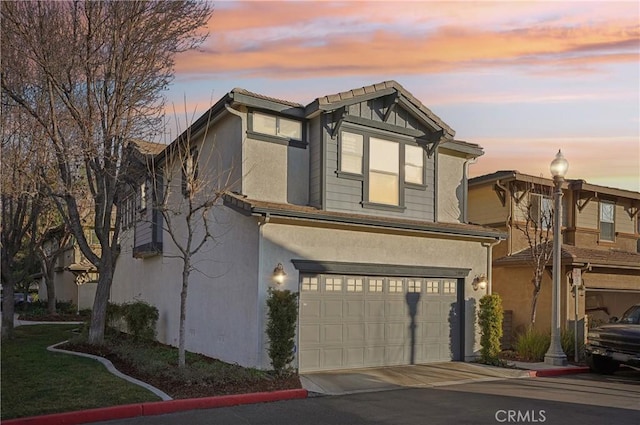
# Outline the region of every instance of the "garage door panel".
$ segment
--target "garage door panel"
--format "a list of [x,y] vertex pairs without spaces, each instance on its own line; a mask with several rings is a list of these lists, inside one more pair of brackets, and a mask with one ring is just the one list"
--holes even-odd
[[[452,306],[456,305],[456,293],[443,293],[446,287],[449,292],[453,288],[442,279],[413,279],[370,277],[351,278],[347,276],[316,275],[317,282],[303,276],[300,295],[299,352],[299,371],[310,371],[447,361],[452,360],[452,341],[459,340],[457,318],[452,312]],[[406,300],[414,301],[410,307]],[[306,287],[304,278],[308,280]]]
[[323,335],[324,337],[322,342],[328,344],[341,344],[343,341],[343,324],[327,324],[323,326]]

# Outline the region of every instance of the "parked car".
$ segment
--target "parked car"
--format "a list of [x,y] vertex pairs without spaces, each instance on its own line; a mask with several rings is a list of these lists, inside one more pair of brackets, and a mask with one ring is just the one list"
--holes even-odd
[[588,339],[585,348],[586,361],[591,370],[597,373],[610,374],[615,372],[621,364],[640,367],[640,304],[636,304],[628,309],[622,316],[613,323],[602,325],[591,330],[588,334]]

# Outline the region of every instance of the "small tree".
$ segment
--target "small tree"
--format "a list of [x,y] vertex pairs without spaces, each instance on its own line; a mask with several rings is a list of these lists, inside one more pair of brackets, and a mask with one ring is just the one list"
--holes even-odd
[[515,227],[525,236],[530,254],[528,260],[533,269],[532,284],[532,295],[530,319],[531,326],[535,324],[538,299],[541,290],[544,272],[552,256],[553,250],[553,232],[554,210],[550,188],[540,187],[533,187],[538,193],[529,193],[526,201],[517,203],[520,212],[522,217],[522,221],[516,220]]
[[501,338],[503,334],[502,326],[503,320],[503,311],[501,298],[498,294],[484,295],[480,300],[479,319],[479,323],[481,330],[481,362],[488,364],[499,364],[498,356],[501,350]]
[[295,340],[296,321],[298,313],[298,306],[297,302],[298,294],[287,290],[279,290],[270,288],[267,301],[268,311],[268,319],[266,332],[269,340],[269,354],[273,368],[278,374],[282,374],[286,369],[288,364],[292,362],[294,358]]

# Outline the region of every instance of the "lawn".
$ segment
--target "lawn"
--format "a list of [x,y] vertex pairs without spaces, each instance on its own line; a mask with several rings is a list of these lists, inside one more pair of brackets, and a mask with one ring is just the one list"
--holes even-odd
[[69,339],[72,335],[71,331],[79,325],[59,325],[35,325],[16,327],[14,339],[2,342],[1,353],[1,418],[5,419],[126,404],[160,400],[157,396],[147,390],[116,377],[107,371],[105,367],[94,360],[70,355],[48,352],[45,347]]

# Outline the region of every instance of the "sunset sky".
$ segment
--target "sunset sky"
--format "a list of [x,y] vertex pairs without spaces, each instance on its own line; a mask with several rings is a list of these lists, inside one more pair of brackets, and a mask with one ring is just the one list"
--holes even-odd
[[508,169],[550,178],[549,164],[560,148],[569,162],[567,178],[584,179],[591,183],[640,192],[640,7],[638,2],[584,1],[513,1],[465,2],[461,1],[371,2],[354,1],[332,2],[271,2],[218,1],[209,27],[210,35],[200,51],[178,56],[174,83],[169,90],[169,102],[198,115],[236,86],[268,96],[308,104],[318,97],[388,80],[396,80],[456,131],[456,139],[480,144],[486,152],[470,170],[472,176]]

